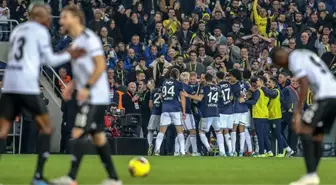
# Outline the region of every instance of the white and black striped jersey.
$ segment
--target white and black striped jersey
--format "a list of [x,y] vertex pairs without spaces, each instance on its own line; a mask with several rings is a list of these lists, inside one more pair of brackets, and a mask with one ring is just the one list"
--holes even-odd
[[334,75],[330,72],[328,68],[322,59],[313,52],[308,50],[302,49],[298,49],[291,52],[289,58],[289,70],[293,73],[296,78],[301,78],[306,76],[308,79],[310,88],[314,93],[314,100],[322,100],[328,98],[336,98],[336,81]]

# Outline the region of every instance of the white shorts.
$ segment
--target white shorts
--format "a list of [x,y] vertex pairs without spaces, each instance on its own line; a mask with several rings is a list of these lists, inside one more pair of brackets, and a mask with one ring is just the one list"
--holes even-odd
[[234,120],[233,114],[220,114],[220,118],[221,124],[223,127],[224,128],[231,129],[233,128],[233,124]]
[[163,112],[161,115],[160,122],[160,126],[167,126],[172,124],[176,126],[181,126],[182,124],[182,117],[181,112]]
[[194,114],[186,114],[186,118],[183,123],[184,123],[183,126],[184,130],[192,130],[196,129],[195,122],[193,115]]
[[232,116],[234,116],[234,124],[239,125],[244,125],[245,127],[249,127],[250,125],[250,118],[249,120],[250,114],[247,112],[243,113],[236,113]]
[[205,118],[201,118],[200,129],[201,130],[207,132],[209,132],[211,126],[213,127],[215,131],[218,131],[222,129],[224,127],[222,126],[221,125],[220,118],[218,117],[209,117]]
[[160,117],[162,116],[158,115],[151,115],[148,125],[147,129],[150,130],[158,130],[160,125]]

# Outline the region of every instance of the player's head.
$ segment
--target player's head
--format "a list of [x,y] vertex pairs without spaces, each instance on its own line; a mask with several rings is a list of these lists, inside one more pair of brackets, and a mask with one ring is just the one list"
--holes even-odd
[[265,83],[266,85],[267,79],[265,76],[258,76],[257,85],[257,87],[263,87],[264,85]]
[[271,60],[272,58],[273,63],[282,67],[288,67],[288,58],[289,54],[285,49],[278,47],[274,47],[276,48],[273,48],[271,53],[270,56]]
[[213,82],[213,75],[209,73],[206,73],[205,76],[205,80],[209,85],[209,83],[212,84]]
[[190,84],[194,85],[197,84],[197,73],[195,72],[190,72]]
[[183,83],[188,84],[190,80],[190,73],[188,72],[182,72],[180,76],[180,79]]
[[52,22],[51,9],[49,5],[44,3],[45,2],[34,2],[29,5],[28,10],[29,19],[33,21],[35,21],[47,27],[48,28],[50,28],[51,22]]
[[219,80],[222,81],[225,79],[225,73],[221,71],[219,73],[218,71],[216,75]]
[[69,31],[69,29],[74,27],[75,26],[85,25],[85,16],[83,12],[78,8],[74,6],[65,6],[67,7],[63,8],[60,16],[60,23],[66,31]]
[[230,72],[230,78],[232,82],[239,81],[243,80],[242,79],[242,76],[240,70],[236,69],[232,69]]
[[276,86],[277,82],[277,79],[273,77],[272,77],[268,79],[267,83],[267,87],[272,89]]
[[175,79],[173,80],[178,80],[180,75],[180,73],[178,69],[176,68],[172,68],[170,72],[170,78]]

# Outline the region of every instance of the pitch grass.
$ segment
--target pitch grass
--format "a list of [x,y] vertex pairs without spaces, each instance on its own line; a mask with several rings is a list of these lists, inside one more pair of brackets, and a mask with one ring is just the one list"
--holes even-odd
[[[146,178],[134,178],[130,176],[127,169],[129,160],[135,156],[113,156],[113,160],[116,165],[118,173],[125,184],[207,184],[286,184],[300,177],[304,172],[304,164],[302,158],[230,158],[208,157],[147,157],[151,164],[151,172]],[[36,157],[35,155],[4,155],[0,160],[0,184],[7,185],[14,185],[29,184],[32,176]],[[100,184],[102,180],[107,177],[98,157],[94,156],[85,156],[78,177],[79,184]],[[70,156],[64,155],[51,155],[46,167],[46,178],[54,178],[62,176],[68,171],[70,163]],[[319,174],[321,178],[322,184],[336,184],[335,176],[336,164],[336,159],[331,158],[327,159],[323,159],[319,170]]]

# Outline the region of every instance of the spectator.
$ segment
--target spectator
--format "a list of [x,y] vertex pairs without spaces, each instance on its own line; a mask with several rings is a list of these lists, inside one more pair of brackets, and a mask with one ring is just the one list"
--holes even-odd
[[182,48],[183,53],[184,53],[188,50],[190,42],[192,38],[193,33],[190,30],[190,24],[189,20],[183,20],[181,30],[177,32],[176,33],[177,38]]
[[322,57],[323,60],[326,64],[331,71],[332,69],[332,73],[333,72],[335,76],[336,74],[335,65],[336,63],[336,42],[334,41],[330,43],[330,51],[323,54]]
[[[139,41],[143,39],[144,37],[144,27],[143,23],[140,22],[138,16],[135,12],[133,12],[127,22],[124,26],[123,33],[125,34],[123,35],[124,41],[125,43],[129,43],[134,35],[138,35],[140,37]],[[133,29],[130,29],[131,28]]]
[[217,1],[214,9],[212,13],[212,15],[214,18],[208,22],[208,31],[212,33],[213,32],[215,28],[220,28],[223,34],[226,35],[228,31],[229,26],[228,25],[228,21],[226,21],[225,17],[225,13],[221,7],[220,3]]
[[159,5],[160,11],[167,14],[169,10],[173,8],[174,2],[174,0],[167,0],[169,1],[165,0],[159,0]]
[[122,60],[118,60],[117,63],[115,70],[115,78],[119,79],[121,81],[121,85],[125,85],[127,80],[127,72],[128,71],[124,70],[124,62]]
[[227,38],[227,44],[229,51],[230,60],[234,63],[235,63],[239,62],[241,58],[240,51],[241,49],[237,46],[234,44],[234,40],[232,36],[230,34]]
[[188,72],[196,72],[198,76],[200,76],[202,72],[203,73],[205,72],[205,68],[203,64],[198,62],[197,61],[197,55],[196,51],[190,51],[189,54],[189,58],[190,60],[186,65]]
[[116,52],[118,59],[123,60],[127,57],[127,53],[125,44],[123,42],[119,42],[118,46],[116,48]]
[[72,41],[71,37],[68,36],[65,31],[63,27],[60,27],[59,32],[59,38],[54,38],[56,39],[55,44],[54,50],[58,52],[59,51],[61,51],[67,48]]
[[306,49],[310,50],[314,52],[316,52],[316,50],[314,46],[314,42],[309,42],[310,37],[308,33],[307,32],[303,32],[301,35],[301,43],[300,41],[298,45],[296,45],[296,48],[302,49]]
[[249,36],[245,36],[241,38],[244,40],[244,44],[246,45],[249,55],[250,60],[254,60],[258,58],[260,53],[261,53],[262,49],[266,47],[270,41],[271,40],[260,35],[251,35]]
[[180,72],[184,72],[187,71],[187,67],[185,63],[184,64],[184,59],[182,55],[177,55],[176,57],[175,55],[174,61],[171,62],[171,64],[174,68],[178,68]]
[[266,27],[268,22],[267,16],[267,12],[265,8],[260,8],[258,14],[258,0],[254,0],[253,5],[253,17],[255,22],[258,27],[259,31],[262,36],[267,37]]
[[111,21],[110,19],[110,23],[108,31],[108,36],[113,38],[114,42],[114,43],[118,43],[123,40],[123,38],[119,28],[117,27],[116,22],[116,21],[112,19]]
[[163,73],[165,68],[167,68],[172,65],[167,61],[165,59],[164,55],[162,55],[159,57],[150,64],[150,68],[152,68],[153,73],[153,77],[157,84],[158,83],[159,85],[159,78],[165,73]]
[[205,50],[206,50],[204,46],[202,45],[198,47],[198,55],[197,62],[203,64],[205,68],[210,65],[210,64],[214,62],[214,60],[211,56],[207,56]]
[[226,38],[222,33],[220,29],[221,28],[215,28],[214,31],[214,36],[216,39],[217,44],[227,44],[227,40]]
[[67,74],[67,72],[65,68],[60,68],[59,71],[59,75],[61,79],[62,80],[58,80],[58,84],[62,92],[64,90],[67,84],[71,81],[71,77]]
[[315,42],[315,45],[314,45],[317,50],[317,52],[320,57],[325,53],[330,51],[329,38],[329,36],[327,35],[323,35],[322,34],[322,38],[319,37],[321,37],[319,34],[318,37]]
[[130,45],[129,43],[129,48],[132,48],[134,51],[137,58],[142,57],[143,55],[143,46],[141,42],[140,44],[140,37],[137,35],[133,35],[131,41]]
[[102,27],[100,31],[100,35],[102,42],[102,43],[110,45],[112,47],[114,45],[114,41],[113,38],[108,36],[108,29],[106,27]]
[[99,33],[102,28],[105,24],[105,23],[102,18],[103,14],[103,12],[99,9],[95,9],[94,12],[94,20],[91,20],[88,24],[89,28],[97,33]]
[[241,59],[239,63],[242,68],[242,69],[247,70],[251,70],[251,67],[250,66],[253,61],[254,60],[250,60],[249,56],[249,52],[248,52],[247,48],[242,47],[240,51]]
[[168,19],[163,21],[163,24],[164,28],[169,36],[173,35],[176,31],[180,28],[181,24],[178,20],[176,16],[176,10],[174,9],[169,9],[168,15]]
[[8,34],[9,29],[8,28],[8,24],[7,20],[10,19],[10,11],[8,7],[7,6],[7,2],[6,0],[2,0],[2,3],[0,9],[0,41],[8,41],[9,37],[9,32]]
[[229,31],[228,36],[231,36],[234,41],[235,42],[240,40],[245,34],[241,32],[240,33],[241,24],[238,22],[234,22],[232,26],[232,32],[230,32]]
[[137,63],[137,58],[135,52],[133,48],[129,48],[128,50],[128,54],[124,61],[124,69],[128,71],[129,72],[134,68],[136,67]]
[[[210,70],[211,72],[215,74],[219,72],[226,72],[228,71],[220,55],[216,55],[214,58],[214,62],[212,63],[206,68],[208,72]],[[198,76],[200,76],[199,74]]]

